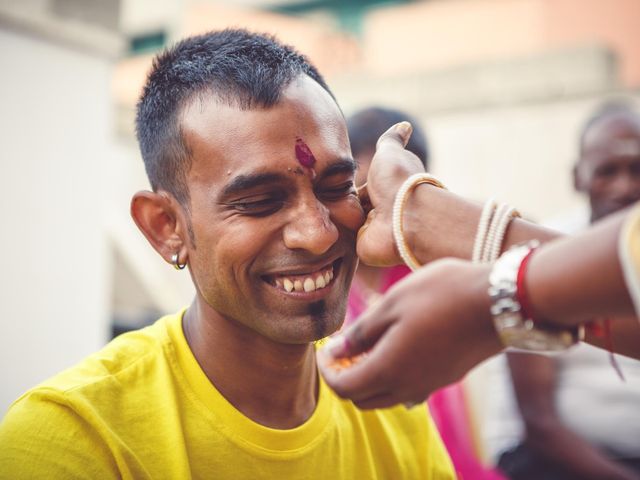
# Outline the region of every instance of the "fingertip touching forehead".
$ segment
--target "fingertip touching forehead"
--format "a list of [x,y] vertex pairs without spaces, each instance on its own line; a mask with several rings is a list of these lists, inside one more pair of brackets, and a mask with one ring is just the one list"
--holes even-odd
[[323,78],[316,69],[306,58],[291,47],[281,44],[271,36],[251,33],[245,30],[229,29],[184,39],[155,58],[140,100],[137,106],[136,125],[137,136],[149,181],[154,190],[165,190],[174,195],[181,204],[188,207],[189,193],[186,179],[190,164],[190,152],[182,134],[181,115],[186,105],[199,95],[206,93],[214,96],[218,102],[244,110],[259,108],[268,108],[278,103],[284,89],[298,76],[305,74],[316,82],[333,97]]

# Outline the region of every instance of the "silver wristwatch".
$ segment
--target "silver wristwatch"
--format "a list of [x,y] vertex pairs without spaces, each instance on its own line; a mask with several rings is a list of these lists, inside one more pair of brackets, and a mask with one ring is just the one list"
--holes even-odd
[[538,246],[539,242],[533,241],[526,244],[518,245],[513,247],[501,255],[494,265],[489,277],[489,295],[491,299],[491,312],[496,330],[503,344],[507,347],[532,351],[557,351],[564,350],[577,343],[581,337],[581,328],[567,328],[552,326],[536,323],[531,319],[524,317],[520,304],[517,298],[517,279],[518,271],[523,260],[530,251]]

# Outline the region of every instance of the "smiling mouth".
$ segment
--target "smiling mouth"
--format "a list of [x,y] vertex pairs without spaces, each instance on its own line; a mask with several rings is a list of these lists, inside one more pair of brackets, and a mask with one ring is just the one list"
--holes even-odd
[[279,274],[264,276],[263,280],[278,289],[287,293],[309,293],[329,287],[338,273],[342,259],[338,259],[330,264],[325,266],[318,270],[299,274]]

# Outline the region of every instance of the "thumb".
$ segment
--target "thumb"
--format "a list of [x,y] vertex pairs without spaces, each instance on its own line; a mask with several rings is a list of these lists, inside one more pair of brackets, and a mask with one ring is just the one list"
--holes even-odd
[[407,145],[413,131],[411,123],[407,121],[403,121],[396,124],[391,127],[379,137],[376,146],[376,150],[379,150],[387,146],[397,145],[403,148]]

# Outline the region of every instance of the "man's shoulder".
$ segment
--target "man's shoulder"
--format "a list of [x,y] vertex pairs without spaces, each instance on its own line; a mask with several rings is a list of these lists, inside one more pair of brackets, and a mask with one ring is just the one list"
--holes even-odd
[[[116,445],[124,445],[146,434],[146,427],[153,427],[160,416],[148,414],[152,411],[166,413],[164,399],[171,398],[174,393],[173,347],[169,329],[179,324],[180,316],[175,315],[162,318],[151,326],[119,336],[99,351],[86,358],[74,367],[62,372],[28,391],[12,404],[0,426],[0,444],[11,447],[0,451],[0,463],[5,462],[11,470],[20,473],[14,478],[33,478],[45,471],[56,471],[49,478],[71,478],[73,472],[86,472],[95,470],[96,474],[86,478],[107,478],[106,471],[114,467],[111,449]],[[140,422],[147,414],[151,420]],[[24,465],[27,460],[32,464]]]
[[77,403],[90,402],[95,401],[99,404],[104,404],[106,399],[113,399],[123,392],[130,393],[146,386],[144,380],[160,373],[166,373],[166,364],[171,361],[168,357],[171,341],[167,330],[169,322],[176,322],[176,314],[162,318],[150,326],[118,336],[100,350],[90,355],[74,366],[59,373],[28,391],[17,400],[9,411],[10,414],[15,406],[27,401],[31,403],[52,402],[70,407]]
[[166,361],[166,351],[170,341],[167,329],[168,322],[175,321],[175,316],[168,316],[160,319],[150,326],[137,330],[125,333],[115,338],[100,350],[90,355],[73,367],[60,373],[43,383],[40,387],[55,389],[70,395],[77,391],[100,389],[103,385],[110,389],[117,382],[125,386],[138,375],[149,373],[148,369],[157,363]]

